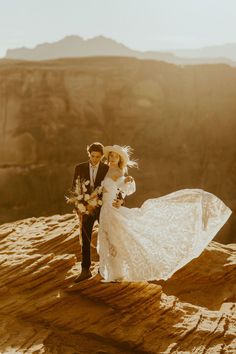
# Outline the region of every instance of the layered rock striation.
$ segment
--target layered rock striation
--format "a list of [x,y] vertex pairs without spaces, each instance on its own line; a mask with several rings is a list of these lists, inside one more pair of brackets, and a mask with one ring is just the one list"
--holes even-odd
[[[0,277],[1,281],[0,294],[0,353],[64,353],[68,354],[77,353],[125,353],[196,353],[201,354],[234,353],[236,349],[236,309],[235,305],[236,291],[236,248],[233,244],[223,246],[213,241],[201,255],[176,273],[168,281],[107,283],[102,283],[98,270],[98,256],[93,246],[92,278],[77,284],[73,282],[80,269],[79,221],[72,213],[47,217],[31,218],[0,226]],[[96,235],[93,235],[93,244],[96,244]]]

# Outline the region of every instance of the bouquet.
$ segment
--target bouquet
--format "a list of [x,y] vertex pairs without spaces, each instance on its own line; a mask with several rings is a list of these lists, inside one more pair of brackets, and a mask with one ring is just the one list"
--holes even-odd
[[[100,207],[102,204],[102,195],[103,187],[101,186],[97,187],[90,195],[88,192],[88,186],[90,182],[89,180],[82,179],[78,177],[75,184],[75,188],[69,191],[69,195],[65,196],[67,204],[74,204],[74,210],[79,218],[80,222],[80,229],[79,238],[81,246],[83,245],[82,239],[83,217],[85,215],[90,215],[94,213],[97,207]],[[88,237],[84,228],[83,230],[85,233],[86,237]],[[92,247],[96,247],[92,245]]]
[[75,210],[79,215],[86,215],[93,214],[97,207],[100,207],[102,204],[102,193],[103,187],[101,186],[97,187],[90,195],[88,192],[88,186],[90,182],[89,180],[82,179],[78,177],[75,184],[75,188],[69,191],[69,195],[65,196],[67,204],[74,204]]

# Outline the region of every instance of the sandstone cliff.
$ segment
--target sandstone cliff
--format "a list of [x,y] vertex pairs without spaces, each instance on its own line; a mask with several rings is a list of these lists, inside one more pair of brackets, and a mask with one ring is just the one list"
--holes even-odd
[[[137,182],[138,192],[129,199],[129,205],[138,206],[147,198],[160,196],[182,188],[202,188],[215,194],[234,210],[236,205],[236,147],[235,143],[236,123],[235,117],[236,111],[236,69],[225,65],[177,66],[161,62],[128,58],[101,58],[66,59],[53,61],[31,62],[4,60],[0,61],[0,184],[1,191],[0,210],[0,222],[11,221],[27,217],[69,212],[64,200],[65,191],[70,187],[75,164],[86,159],[85,146],[93,141],[102,141],[105,145],[113,143],[131,145],[135,150],[135,155],[139,160],[139,170],[131,171]],[[233,236],[236,230],[236,220],[234,214],[229,224],[219,236],[219,241],[234,242]]]
[[236,352],[236,249],[235,245],[223,246],[213,241],[200,257],[194,260],[176,273],[169,280],[160,282],[116,283],[102,283],[97,271],[98,267],[98,256],[93,248],[93,278],[76,285],[72,282],[80,269],[80,248],[78,238],[78,220],[71,214],[48,217],[31,218],[0,226],[0,317],[1,321],[0,332],[0,353],[51,354],[55,353],[74,354],[150,353],[213,354],[223,353],[232,354]]

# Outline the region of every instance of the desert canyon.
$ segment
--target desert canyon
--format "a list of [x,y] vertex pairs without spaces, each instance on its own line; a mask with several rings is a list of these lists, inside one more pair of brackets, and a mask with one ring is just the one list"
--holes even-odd
[[[201,188],[213,193],[220,198],[234,211],[236,206],[236,148],[235,139],[236,123],[235,119],[236,109],[236,68],[222,64],[208,65],[180,66],[152,60],[140,60],[133,58],[95,57],[91,58],[63,59],[37,62],[7,60],[0,60],[0,185],[1,189],[0,222],[13,221],[32,216],[43,216],[72,212],[65,203],[64,195],[70,187],[75,165],[79,162],[86,160],[86,145],[94,141],[101,141],[104,145],[115,144],[131,145],[134,149],[134,157],[138,159],[140,169],[131,171],[137,182],[137,191],[129,200],[129,206],[140,206],[142,202],[148,198],[158,197],[183,188]],[[234,213],[228,224],[216,240],[224,243],[235,242],[236,222]]]

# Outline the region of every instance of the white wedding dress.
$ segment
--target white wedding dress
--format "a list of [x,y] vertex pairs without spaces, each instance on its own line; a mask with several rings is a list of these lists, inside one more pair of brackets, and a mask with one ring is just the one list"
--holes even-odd
[[98,251],[100,258],[100,272],[105,282],[116,281],[135,281],[167,279],[175,272],[193,259],[199,256],[230,216],[231,211],[217,196],[200,189],[183,189],[161,197],[145,201],[140,208],[133,208],[121,207],[117,209],[111,205],[119,189],[129,195],[135,191],[135,182],[124,184],[124,177],[120,177],[115,182],[111,177],[106,177],[103,182],[104,191],[103,196],[103,204],[101,209],[98,236]]

